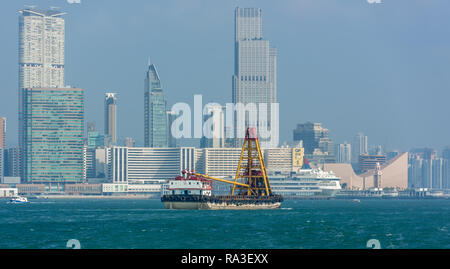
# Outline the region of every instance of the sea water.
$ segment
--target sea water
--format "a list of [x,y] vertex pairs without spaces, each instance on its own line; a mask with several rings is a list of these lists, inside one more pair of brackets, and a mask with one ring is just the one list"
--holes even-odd
[[450,200],[362,200],[358,203],[351,200],[288,200],[283,202],[281,209],[271,210],[165,210],[160,200],[74,199],[33,199],[27,204],[9,204],[5,201],[0,201],[0,248],[31,249],[41,249],[66,248],[69,240],[75,239],[81,248],[96,249],[166,249],[170,248],[183,249],[207,249],[211,248],[228,249],[266,248],[273,249],[366,249],[368,240],[376,239],[380,248],[399,249],[430,248],[450,248]]

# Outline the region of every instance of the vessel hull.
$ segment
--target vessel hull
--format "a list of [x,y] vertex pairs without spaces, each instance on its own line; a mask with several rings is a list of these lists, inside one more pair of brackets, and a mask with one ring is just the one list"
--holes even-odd
[[200,196],[190,195],[186,196],[172,195],[164,195],[161,199],[166,209],[198,209],[221,210],[248,210],[271,209],[275,209],[280,207],[283,200],[281,196],[265,197],[261,198],[249,197],[223,196]]

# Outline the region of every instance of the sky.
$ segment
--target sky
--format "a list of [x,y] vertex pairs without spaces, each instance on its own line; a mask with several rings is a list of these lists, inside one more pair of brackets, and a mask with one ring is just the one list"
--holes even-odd
[[105,92],[118,92],[118,137],[133,137],[139,146],[143,144],[143,100],[144,80],[148,58],[156,65],[169,106],[179,102],[193,103],[194,94],[203,94],[203,103],[214,102],[225,104],[231,102],[234,55],[234,7],[261,7],[263,19],[263,35],[278,51],[277,75],[278,101],[280,105],[280,142],[292,140],[292,132],[297,123],[321,122],[335,143],[349,142],[358,131],[368,136],[369,145],[381,145],[387,150],[407,151],[415,147],[431,147],[439,150],[450,144],[450,19],[450,0],[382,0],[380,4],[370,0],[282,0],[278,1],[208,0],[130,0],[81,0],[77,3],[73,0],[3,0],[0,12],[0,116],[7,117],[7,145],[17,146],[18,38],[18,11],[28,5],[43,9],[54,7],[66,12],[65,77],[67,85],[85,89],[85,122],[95,121],[99,131],[103,130],[103,97]]

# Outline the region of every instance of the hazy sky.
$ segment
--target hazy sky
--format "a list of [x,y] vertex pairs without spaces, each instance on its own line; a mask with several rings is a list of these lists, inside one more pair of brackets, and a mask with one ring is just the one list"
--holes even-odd
[[42,9],[55,6],[66,12],[66,84],[86,89],[85,100],[86,121],[96,121],[98,130],[103,130],[103,92],[118,92],[118,133],[120,137],[134,137],[140,145],[143,140],[143,92],[145,71],[148,56],[157,67],[169,105],[179,102],[192,103],[194,94],[203,94],[204,103],[212,101],[224,104],[230,102],[234,59],[234,10],[236,6],[262,8],[264,37],[278,50],[278,98],[280,105],[280,141],[292,141],[292,131],[296,124],[308,121],[321,122],[329,129],[333,140],[337,143],[349,141],[359,130],[368,135],[369,145],[380,144],[390,149],[408,150],[413,147],[428,146],[439,150],[450,142],[450,0],[383,0],[381,4],[369,4],[367,0],[314,0],[248,1],[174,0],[155,1],[81,0],[81,4],[69,4],[66,0],[30,1],[7,0],[2,2],[0,13],[0,116],[7,116],[8,145],[17,145],[18,25],[18,10],[29,4]]

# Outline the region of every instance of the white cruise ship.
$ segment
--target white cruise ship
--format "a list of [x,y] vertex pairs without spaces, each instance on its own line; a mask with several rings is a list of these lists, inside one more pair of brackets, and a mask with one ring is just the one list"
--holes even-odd
[[299,198],[325,198],[334,196],[342,189],[339,182],[340,178],[336,176],[333,172],[327,172],[320,169],[306,169],[302,168],[296,172],[286,175],[281,174],[279,175],[269,175],[270,182],[272,190],[274,193],[282,195],[283,197],[292,199]]

